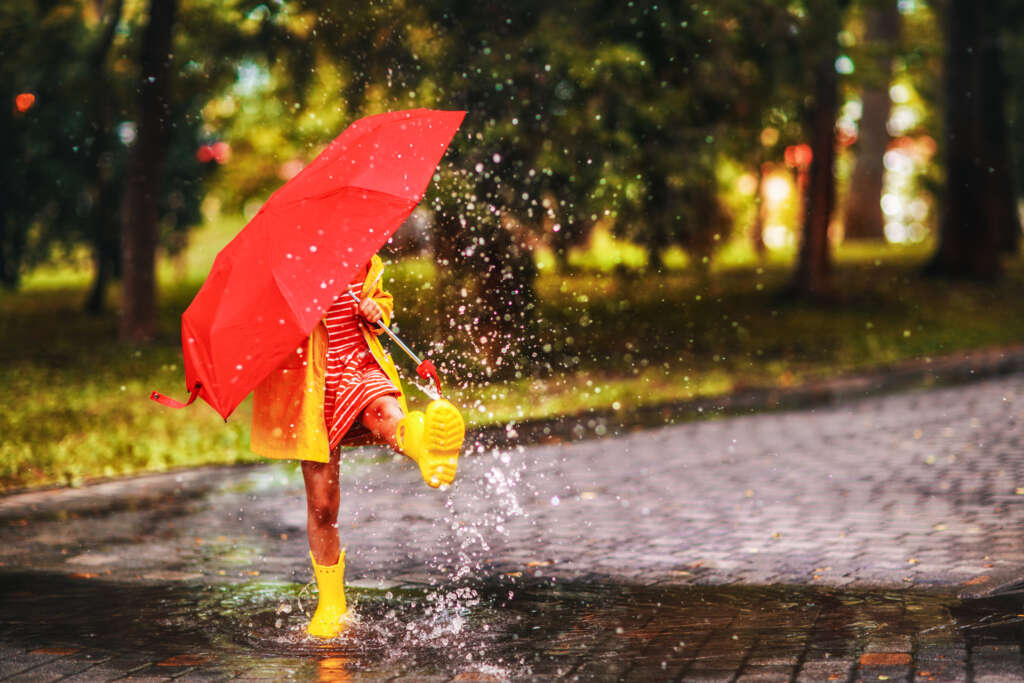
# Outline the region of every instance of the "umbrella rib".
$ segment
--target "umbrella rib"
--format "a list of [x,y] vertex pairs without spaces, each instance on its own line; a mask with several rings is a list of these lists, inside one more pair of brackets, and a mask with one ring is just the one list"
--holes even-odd
[[411,203],[415,205],[419,200],[358,185],[350,184],[313,195],[308,195],[298,198],[276,201],[276,206],[270,207],[269,210],[276,212],[285,206],[308,201],[320,200],[350,189],[356,189],[374,195],[381,197],[386,197],[394,199],[404,203]]

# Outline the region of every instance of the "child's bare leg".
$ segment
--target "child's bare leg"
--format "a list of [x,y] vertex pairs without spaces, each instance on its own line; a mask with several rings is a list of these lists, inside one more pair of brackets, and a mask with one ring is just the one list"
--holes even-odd
[[370,431],[379,442],[385,443],[397,452],[403,453],[396,440],[396,433],[398,424],[404,416],[404,414],[398,401],[394,396],[387,395],[378,398],[371,402],[364,411],[361,420],[362,424]]
[[385,396],[375,400],[363,411],[362,424],[370,430],[377,440],[408,456],[419,465],[424,480],[432,487],[451,484],[455,476],[459,452],[464,436],[464,427],[458,411],[448,401],[434,400],[425,413],[416,410],[405,416],[397,399],[392,396]]
[[307,634],[317,638],[333,638],[343,630],[347,607],[344,592],[344,554],[340,550],[337,520],[340,500],[339,483],[339,450],[335,449],[327,463],[303,461],[302,467],[307,499],[307,530],[314,572],[318,588],[317,607],[307,627]]
[[337,448],[331,453],[329,463],[302,461],[302,471],[306,489],[307,507],[307,531],[310,548],[316,563],[328,566],[337,564],[340,553],[340,544],[337,526],[337,521],[340,499],[339,480],[339,452]]

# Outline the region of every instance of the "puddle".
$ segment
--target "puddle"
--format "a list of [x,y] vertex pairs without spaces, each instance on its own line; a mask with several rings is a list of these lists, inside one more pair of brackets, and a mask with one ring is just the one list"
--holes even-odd
[[[339,679],[346,673],[399,673],[409,676],[469,676],[493,681],[531,676],[623,676],[630,678],[728,677],[739,672],[776,671],[784,680],[794,669],[831,671],[844,680],[859,667],[877,666],[879,671],[911,671],[926,679],[944,664],[963,667],[973,649],[1003,646],[1014,653],[1024,639],[1024,596],[1019,594],[972,602],[923,592],[865,592],[793,587],[688,587],[652,588],[583,584],[524,583],[508,578],[453,588],[348,588],[352,619],[344,636],[325,644],[307,639],[303,631],[314,602],[305,585],[277,582],[208,585],[172,583],[127,584],[55,574],[0,573],[0,643],[21,648],[63,648],[92,653],[122,655],[245,677],[305,675]],[[929,652],[928,672],[920,660]]]

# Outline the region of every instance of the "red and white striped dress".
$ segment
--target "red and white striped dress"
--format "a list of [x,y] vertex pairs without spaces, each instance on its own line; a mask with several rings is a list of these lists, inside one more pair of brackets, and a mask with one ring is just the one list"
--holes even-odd
[[352,284],[338,297],[326,313],[324,320],[328,335],[326,363],[324,412],[331,451],[349,434],[350,427],[365,433],[365,429],[357,420],[368,405],[377,398],[387,395],[399,395],[399,391],[390,380],[371,353],[360,329],[362,319],[358,312],[357,303],[348,295],[351,291],[358,296],[362,285],[362,281]]

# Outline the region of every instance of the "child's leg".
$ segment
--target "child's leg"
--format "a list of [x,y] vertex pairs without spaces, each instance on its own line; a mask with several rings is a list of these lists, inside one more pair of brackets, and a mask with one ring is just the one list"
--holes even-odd
[[307,499],[307,531],[315,576],[318,588],[317,607],[307,627],[307,634],[319,638],[333,638],[342,631],[347,607],[344,592],[344,554],[340,549],[337,521],[340,500],[339,485],[339,452],[336,448],[331,454],[328,464],[303,461],[302,467]]
[[374,436],[377,441],[388,445],[397,452],[402,453],[395,437],[398,424],[403,418],[404,414],[398,401],[394,396],[386,395],[376,399],[369,404],[362,414],[361,422]]
[[452,404],[444,400],[434,400],[424,413],[415,410],[407,416],[403,415],[399,402],[394,396],[384,396],[375,400],[363,411],[362,424],[370,430],[379,441],[412,458],[419,466],[424,480],[433,487],[449,484],[454,480],[459,453],[464,437],[464,426],[461,416]]
[[339,483],[339,452],[337,448],[331,453],[329,463],[302,461],[302,471],[306,489],[307,507],[307,531],[310,548],[316,563],[323,565],[333,565],[337,563],[340,552],[340,545],[337,524],[337,519],[340,500]]

